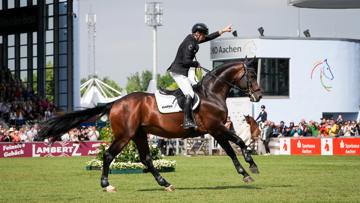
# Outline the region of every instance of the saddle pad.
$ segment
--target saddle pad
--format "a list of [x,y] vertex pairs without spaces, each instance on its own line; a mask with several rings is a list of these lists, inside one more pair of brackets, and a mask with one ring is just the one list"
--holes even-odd
[[[159,90],[156,90],[155,93],[155,97],[158,108],[161,113],[170,113],[181,112],[182,110],[178,104],[176,97],[172,95],[164,95],[159,92]],[[192,109],[195,110],[198,106],[200,102],[200,100],[199,96],[195,93],[196,101],[195,99],[196,103],[193,105]]]

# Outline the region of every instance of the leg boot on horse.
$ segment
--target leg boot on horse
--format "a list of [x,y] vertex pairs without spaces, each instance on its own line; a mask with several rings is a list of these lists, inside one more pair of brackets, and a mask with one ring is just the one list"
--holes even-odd
[[183,128],[186,129],[193,128],[197,128],[197,126],[194,119],[192,108],[193,104],[193,100],[190,95],[186,95],[185,97],[184,112],[184,121]]

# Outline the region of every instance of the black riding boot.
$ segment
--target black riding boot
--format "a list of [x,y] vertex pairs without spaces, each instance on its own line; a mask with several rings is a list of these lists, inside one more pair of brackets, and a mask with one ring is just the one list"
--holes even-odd
[[193,128],[197,128],[197,126],[194,120],[194,118],[192,110],[192,99],[190,95],[186,95],[185,97],[184,112],[184,122],[183,127],[184,129]]

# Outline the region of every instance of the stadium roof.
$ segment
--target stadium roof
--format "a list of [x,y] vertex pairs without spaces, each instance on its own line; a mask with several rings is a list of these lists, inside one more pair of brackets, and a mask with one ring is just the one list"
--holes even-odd
[[358,0],[289,0],[289,4],[296,7],[306,8],[325,9],[353,9],[360,8],[360,1]]

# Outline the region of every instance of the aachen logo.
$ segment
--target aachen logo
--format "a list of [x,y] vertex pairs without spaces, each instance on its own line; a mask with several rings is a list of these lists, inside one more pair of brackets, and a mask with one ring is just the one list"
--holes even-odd
[[211,50],[211,54],[220,54],[235,53],[240,52],[242,51],[242,47],[241,46],[233,47],[230,45],[227,47],[221,47],[223,46],[213,47]]

